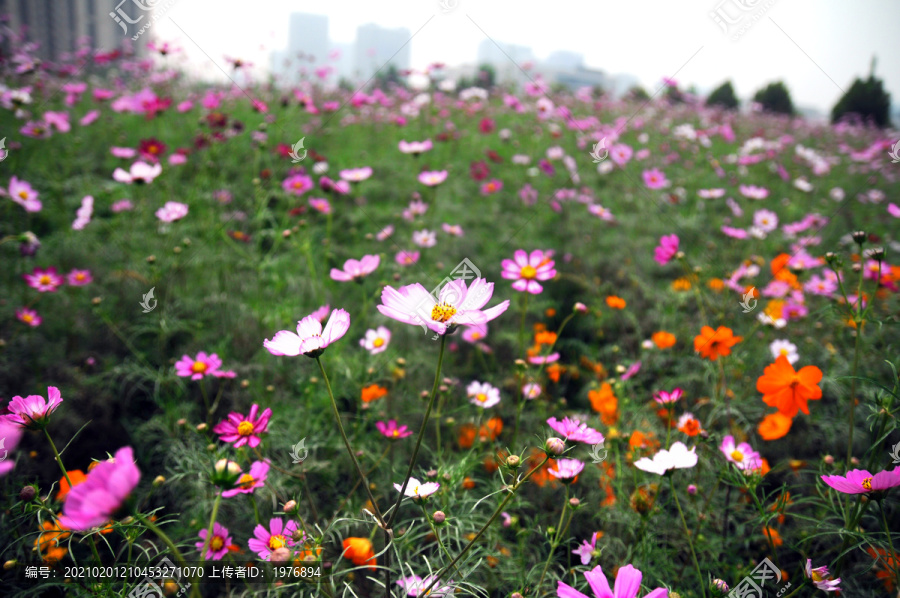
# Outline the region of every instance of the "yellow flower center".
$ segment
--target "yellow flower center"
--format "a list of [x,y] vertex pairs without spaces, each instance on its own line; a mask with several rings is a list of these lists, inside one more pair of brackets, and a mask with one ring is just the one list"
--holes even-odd
[[399,431],[400,430],[396,429],[392,432],[393,437],[399,437]]
[[737,462],[742,462],[744,458],[744,455],[738,450],[734,450],[731,454],[731,458]]
[[23,190],[18,193],[18,195],[19,197],[24,200],[27,199],[28,195],[28,192],[24,190]]
[[251,435],[254,431],[254,425],[249,421],[244,420],[237,426],[237,431],[240,436],[247,436]]
[[471,337],[473,340],[477,340],[481,338],[482,336],[482,334],[476,331],[471,333]]
[[238,484],[241,488],[246,490],[252,488],[255,481],[251,474],[245,473],[238,479]]
[[813,570],[811,573],[811,579],[815,582],[820,582],[824,580],[823,576],[819,573],[817,571]]
[[25,314],[22,316],[22,320],[27,323],[31,323],[34,319],[34,317],[30,314]]
[[207,364],[203,362],[199,361],[195,361],[190,370],[195,373],[204,373],[208,368]]
[[285,547],[286,543],[285,535],[272,535],[268,541],[268,545],[270,549],[275,550],[279,548]]
[[444,323],[454,316],[458,312],[455,308],[445,303],[441,303],[434,306],[432,310],[431,317],[433,321]]
[[224,542],[221,536],[214,536],[210,543],[210,548],[214,551],[222,550],[220,549],[224,546]]
[[861,483],[862,486],[867,490],[871,490],[871,483],[873,478],[872,477],[868,477],[864,479],[863,479]]
[[75,275],[75,279],[79,281],[81,281],[85,280],[86,277],[84,273],[80,273],[80,272]]
[[478,393],[475,398],[480,402],[486,402],[488,398],[486,394],[484,393]]
[[533,266],[527,265],[522,267],[520,271],[520,278],[531,279],[535,278],[537,271]]
[[52,282],[50,277],[47,274],[43,275],[39,278],[39,283],[44,285],[48,285]]
[[385,342],[383,338],[379,337],[373,341],[373,345],[375,348],[379,348],[384,345]]
[[787,357],[788,355],[788,350],[784,348],[782,348],[779,353],[782,355]]

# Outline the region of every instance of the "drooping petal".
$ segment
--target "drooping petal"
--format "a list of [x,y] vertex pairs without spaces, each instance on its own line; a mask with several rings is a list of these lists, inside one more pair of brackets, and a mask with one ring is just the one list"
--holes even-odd
[[289,331],[284,330],[279,332],[270,340],[265,340],[263,344],[266,349],[272,354],[278,356],[295,356],[300,355],[301,340],[299,336]]

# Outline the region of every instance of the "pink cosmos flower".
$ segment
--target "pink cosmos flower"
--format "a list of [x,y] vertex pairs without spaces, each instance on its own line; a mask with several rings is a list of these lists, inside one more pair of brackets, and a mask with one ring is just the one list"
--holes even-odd
[[459,325],[472,325],[483,324],[496,318],[509,308],[509,299],[487,310],[481,310],[493,295],[494,283],[489,283],[485,279],[475,278],[468,287],[463,279],[455,279],[442,286],[437,300],[419,283],[405,286],[397,290],[389,286],[385,287],[381,296],[382,304],[377,307],[381,314],[407,324],[423,326],[440,335],[445,334],[452,327]]
[[447,223],[443,223],[442,228],[444,232],[453,236],[462,237],[464,233],[462,228],[458,225],[451,225]]
[[344,336],[350,325],[350,315],[344,310],[335,308],[323,330],[321,321],[312,315],[307,316],[298,322],[296,334],[286,330],[279,331],[271,340],[265,340],[263,345],[272,354],[278,356],[297,356],[302,354],[312,358],[317,357],[331,344]]
[[812,580],[814,585],[819,589],[828,592],[840,591],[839,585],[842,578],[832,579],[829,578],[829,572],[827,566],[823,566],[813,569],[811,559],[808,559],[805,569],[805,573],[808,578]]
[[665,265],[677,254],[679,247],[679,237],[675,234],[662,236],[660,239],[660,244],[654,249],[654,260],[661,265]]
[[565,483],[571,483],[575,478],[579,474],[584,470],[584,463],[576,459],[556,459],[555,464],[556,468],[548,470],[549,474]]
[[403,266],[408,266],[417,263],[420,257],[420,252],[416,251],[399,251],[395,257],[395,261],[399,264]]
[[257,404],[253,404],[247,416],[237,412],[231,412],[226,419],[215,426],[212,431],[220,435],[220,440],[224,442],[233,443],[234,448],[239,448],[246,444],[253,448],[257,447],[261,441],[259,434],[266,433],[269,420],[273,411],[268,407],[257,417],[259,408]]
[[411,154],[416,156],[432,149],[433,145],[431,139],[427,139],[422,142],[417,141],[407,142],[404,140],[399,141],[399,149],[402,153]]
[[42,208],[42,204],[38,199],[39,194],[31,186],[27,181],[19,180],[16,176],[12,176],[10,180],[8,192],[10,199],[24,208],[28,212],[39,212]]
[[34,268],[31,274],[22,274],[29,287],[41,292],[55,292],[64,282],[63,277],[58,274],[55,267],[50,267],[46,269]]
[[490,195],[499,191],[503,189],[503,182],[497,179],[493,179],[485,183],[481,187],[481,193],[484,195]]
[[115,454],[113,459],[101,462],[91,470],[83,482],[72,487],[66,497],[63,507],[63,515],[58,519],[62,525],[74,531],[85,531],[109,521],[138,483],[140,479],[140,472],[134,462],[133,449],[127,446],[119,449]]
[[91,273],[89,270],[84,270],[74,269],[66,275],[67,282],[71,286],[85,286],[93,281]]
[[579,555],[582,565],[588,565],[593,557],[593,552],[596,548],[596,544],[598,537],[598,532],[593,532],[590,542],[585,539],[578,548],[572,551],[572,554]]
[[[410,477],[405,491],[404,496],[416,499],[423,499],[433,494],[440,488],[440,484],[436,482],[429,482],[423,483],[416,479],[417,478]],[[403,485],[394,483],[393,486],[399,493],[401,490]]]
[[49,111],[44,113],[43,119],[47,126],[56,128],[61,133],[66,133],[71,130],[71,126],[69,122],[69,114],[66,112],[51,112]]
[[72,230],[83,230],[86,225],[90,222],[93,211],[94,199],[92,196],[85,196],[82,200],[80,208],[76,211],[76,219],[72,225]]
[[246,494],[252,494],[256,488],[264,486],[270,466],[265,461],[256,461],[251,464],[250,471],[246,473],[242,473],[236,482],[236,486],[232,489],[223,491],[221,494],[223,498],[229,498],[241,493]]
[[683,396],[683,392],[681,388],[676,388],[670,392],[664,391],[659,391],[654,394],[654,400],[661,405],[668,405],[677,402]]
[[414,244],[420,247],[426,248],[436,246],[436,232],[424,229],[422,230],[413,232],[412,239]]
[[205,545],[207,548],[207,552],[203,558],[206,560],[221,560],[228,552],[229,546],[233,543],[228,529],[216,522],[215,521],[212,536],[208,544],[206,543],[208,532],[207,528],[201,529],[199,533],[200,541],[194,544],[198,551],[202,551]]
[[642,361],[637,361],[630,365],[620,378],[620,379],[624,381],[629,379],[635,375],[639,372],[642,366]]
[[467,386],[467,395],[471,403],[482,408],[490,408],[496,405],[500,402],[500,395],[499,390],[488,383],[474,381]]
[[137,155],[137,150],[131,148],[114,146],[110,148],[110,152],[114,157],[121,158],[132,158]]
[[376,329],[369,329],[366,333],[364,338],[360,340],[360,345],[370,352],[373,356],[386,350],[390,342],[391,336],[390,330],[383,326],[380,326]]
[[[434,575],[428,575],[424,579],[417,575],[412,575],[398,580],[396,584],[403,589],[408,597],[413,597],[424,596],[423,592],[430,587],[434,580]],[[453,585],[453,579],[439,582],[428,592],[428,597],[443,598],[449,598],[453,596],[455,592]]]
[[604,442],[604,438],[603,434],[577,419],[572,419],[565,417],[562,421],[558,421],[554,416],[547,420],[547,424],[554,430],[560,434],[565,440],[593,445]]
[[187,204],[171,201],[169,201],[164,204],[165,205],[154,213],[160,221],[168,223],[173,222],[182,218],[188,214],[189,208]]
[[23,307],[15,311],[16,318],[26,324],[32,327],[37,327],[42,323],[42,319],[35,310]]
[[440,171],[424,171],[419,173],[418,178],[419,182],[430,187],[436,186],[444,182],[448,175],[448,171],[444,170]]
[[20,396],[13,397],[7,407],[9,414],[3,417],[10,423],[32,430],[43,429],[49,422],[49,417],[59,406],[63,401],[60,392],[57,387],[48,387],[48,400],[39,395],[30,395],[24,398]]
[[556,276],[555,263],[552,259],[552,251],[533,250],[530,254],[520,249],[515,252],[513,260],[506,259],[502,261],[502,277],[516,281],[512,285],[513,289],[522,292],[526,291],[532,294],[538,294],[542,292],[543,288],[539,281],[549,280]]
[[268,530],[262,525],[257,525],[254,531],[254,538],[250,538],[248,542],[248,546],[251,551],[256,552],[261,559],[265,560],[269,560],[273,552],[279,548],[289,548],[294,546],[293,536],[297,528],[295,521],[289,520],[286,525],[281,518],[271,518],[269,524]]
[[737,239],[745,239],[750,235],[746,230],[740,229],[735,228],[723,225],[720,230],[729,237]]
[[890,215],[896,218],[900,218],[900,206],[891,202],[887,207],[887,210]]
[[465,326],[462,335],[463,340],[470,343],[477,343],[486,337],[488,333],[488,328],[487,324],[479,324],[481,325]]
[[[600,565],[596,566],[593,570],[583,573],[590,586],[595,598],[637,598],[640,589],[642,577],[641,571],[629,564],[618,569],[613,591],[610,587]],[[559,580],[557,590],[557,598],[590,598]],[[643,598],[668,598],[668,590],[664,588],[656,588]]]
[[341,170],[339,173],[340,177],[346,181],[356,183],[361,182],[370,178],[373,172],[371,167],[363,167],[359,168]]
[[725,188],[712,188],[708,189],[702,189],[698,190],[698,195],[700,198],[709,199],[720,198],[724,196],[725,192]]
[[873,475],[869,471],[856,469],[850,471],[844,476],[833,475],[820,477],[826,484],[838,491],[850,494],[858,494],[884,490],[900,485],[900,466],[889,472],[885,470]]
[[739,188],[740,193],[746,197],[759,200],[764,199],[769,196],[769,191],[765,188],[752,185],[740,185]]
[[282,184],[283,190],[294,195],[302,195],[314,187],[313,181],[310,177],[303,174],[295,174],[285,179]]
[[542,355],[530,356],[526,359],[530,364],[537,365],[553,363],[559,360],[561,354],[557,352],[554,352],[547,355]]
[[132,202],[127,199],[123,199],[117,201],[112,204],[111,208],[112,212],[117,213],[125,211],[131,211],[134,207]]
[[658,169],[644,170],[642,175],[645,185],[648,189],[660,189],[666,187],[669,182],[666,178],[664,173]]
[[113,179],[119,182],[130,184],[149,184],[162,173],[162,168],[160,164],[150,165],[142,161],[137,161],[132,164],[128,173],[121,168],[116,168],[113,174]]
[[632,148],[630,146],[623,144],[615,144],[609,151],[609,155],[614,163],[620,166],[624,166],[632,158],[633,152]]
[[387,422],[380,421],[376,422],[376,427],[382,435],[391,440],[396,440],[408,437],[413,434],[406,425],[398,426],[397,421],[395,420],[390,420]]
[[85,114],[79,121],[79,126],[87,126],[91,124],[97,120],[101,114],[99,110],[92,110]]
[[7,451],[4,455],[4,460],[0,461],[0,478],[6,475],[14,468],[15,460],[11,455],[18,445],[24,433],[24,428],[9,421],[5,417],[0,417],[0,437],[3,441],[3,450]]
[[524,397],[529,400],[533,400],[541,395],[542,389],[539,384],[533,383],[529,383],[523,386],[522,391]]
[[309,203],[311,207],[321,213],[325,214],[329,214],[333,211],[331,205],[327,199],[323,198],[310,198]]
[[191,377],[192,380],[199,380],[206,376],[234,378],[236,374],[232,371],[224,371],[220,370],[222,363],[221,359],[215,353],[208,355],[202,351],[197,354],[196,358],[191,358],[186,354],[175,364],[176,374],[181,377]]
[[748,443],[744,442],[736,445],[734,437],[729,434],[723,438],[719,448],[729,462],[733,463],[740,469],[746,471],[750,471],[758,469],[762,466],[761,456]]
[[345,261],[343,270],[332,268],[330,274],[331,278],[337,281],[347,282],[354,280],[358,280],[370,274],[377,268],[380,263],[380,257],[377,255],[364,255],[361,260],[349,259]]

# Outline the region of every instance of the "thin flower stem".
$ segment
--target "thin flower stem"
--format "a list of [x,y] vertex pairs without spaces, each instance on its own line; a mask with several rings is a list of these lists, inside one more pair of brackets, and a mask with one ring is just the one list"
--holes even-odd
[[563,524],[569,504],[569,485],[565,484],[565,500],[559,522],[552,541],[550,550],[537,585],[535,589],[539,590],[542,585],[551,560],[559,543],[562,534]]
[[389,529],[396,518],[399,511],[400,504],[405,495],[405,491],[413,471],[434,403],[439,385],[447,335],[445,334],[441,338],[441,342],[434,382],[429,401],[413,452],[404,481],[401,487],[398,498],[392,509],[390,516],[385,527]]
[[[441,539],[438,531],[432,519],[428,514],[423,503],[418,503],[422,510],[424,519],[429,525],[442,551],[449,561],[451,561],[452,557]],[[458,569],[456,569],[457,573]]]
[[[142,514],[138,512],[135,512],[135,517],[140,521],[151,531],[159,537],[168,548],[181,566],[186,568],[186,562],[181,553],[171,539],[155,524]],[[192,584],[198,587],[199,587],[199,584]]]
[[693,546],[693,541],[688,528],[686,522],[674,484],[674,480],[671,474],[669,478],[670,486],[681,519],[684,527],[685,532],[700,585],[701,596],[705,597],[705,584]]
[[70,489],[72,488],[72,484],[67,471],[63,464],[60,456],[46,428],[43,428],[43,431],[49,443],[53,453],[56,461],[61,469],[68,484]]
[[336,420],[340,434],[349,455],[358,475],[363,480],[364,488],[373,507],[378,522],[382,527],[386,527],[384,520],[376,501],[371,493],[369,482],[360,467],[345,431],[340,416],[330,383],[320,357],[315,357],[316,361],[319,367],[326,385],[327,390]]
[[222,496],[221,492],[217,494],[211,514],[207,532],[200,558],[201,565],[206,559],[206,554],[213,536],[216,520]]
[[893,572],[898,583],[900,583],[900,566],[897,566],[896,559],[897,561],[897,554],[894,548],[890,528],[888,524],[883,506],[883,500],[879,498],[878,503],[882,515],[882,519],[890,548],[891,552],[891,558],[894,562]]

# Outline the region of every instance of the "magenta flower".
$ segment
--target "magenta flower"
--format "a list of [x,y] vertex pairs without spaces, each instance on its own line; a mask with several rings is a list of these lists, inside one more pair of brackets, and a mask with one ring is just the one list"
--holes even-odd
[[593,557],[593,553],[596,548],[596,544],[598,537],[598,532],[593,532],[590,542],[585,539],[578,548],[572,551],[572,554],[579,555],[582,565],[588,565]]
[[654,249],[654,258],[661,266],[666,264],[677,254],[679,247],[679,237],[675,234],[663,236],[660,239],[660,244]]
[[302,195],[314,187],[312,179],[308,176],[301,174],[295,174],[285,179],[282,184],[283,190],[294,195]]
[[444,182],[448,175],[448,171],[445,170],[441,171],[424,171],[419,173],[418,178],[419,182],[430,187],[436,186]]
[[35,310],[23,307],[15,311],[16,318],[20,321],[32,327],[37,327],[42,323],[42,319]]
[[5,450],[4,458],[0,463],[0,477],[6,476],[14,467],[15,459],[9,455],[17,446],[24,434],[23,428],[10,421],[6,418],[0,416],[0,444],[2,444],[2,450]]
[[10,180],[8,191],[9,196],[12,201],[20,205],[28,212],[39,212],[42,208],[42,204],[38,199],[39,194],[31,186],[28,182],[20,180],[14,176]]
[[74,269],[66,275],[66,280],[70,286],[85,286],[93,281],[92,276],[89,270],[84,270]]
[[43,429],[49,422],[49,417],[63,401],[58,387],[48,387],[48,400],[39,395],[30,395],[24,398],[18,395],[12,398],[7,408],[9,414],[5,416],[7,422],[32,430]]
[[61,524],[74,531],[85,531],[103,524],[111,519],[140,480],[140,472],[134,462],[133,449],[127,446],[121,448],[115,453],[114,458],[100,463],[89,472],[85,481],[72,487],[66,497],[63,507],[63,514],[59,519]]
[[522,292],[526,291],[532,294],[538,294],[542,292],[543,288],[539,281],[549,280],[556,276],[555,263],[552,259],[552,251],[533,250],[530,254],[521,249],[514,252],[514,260],[506,259],[501,262],[503,270],[501,277],[515,281],[512,285],[513,289]]
[[664,391],[659,391],[654,394],[654,400],[661,405],[668,405],[677,402],[683,396],[683,392],[681,388],[676,388],[670,392]]
[[257,418],[258,404],[253,404],[247,416],[237,412],[233,412],[228,415],[226,420],[222,421],[213,428],[213,432],[219,434],[222,441],[234,444],[234,448],[239,448],[246,444],[253,448],[257,447],[261,441],[258,435],[267,432],[267,425],[272,413],[272,409],[266,408]]
[[307,316],[298,322],[296,334],[286,330],[279,331],[271,340],[265,340],[263,345],[272,354],[278,356],[296,356],[303,354],[313,358],[318,357],[324,350],[328,346],[342,337],[350,327],[350,316],[344,309],[335,309],[324,328],[319,320],[313,315]]
[[55,112],[49,111],[44,113],[43,118],[44,121],[47,126],[56,128],[61,133],[67,133],[72,129],[69,120],[69,116],[68,112]]
[[547,424],[554,430],[560,434],[565,440],[593,445],[604,442],[604,438],[603,434],[577,419],[572,419],[565,417],[562,421],[558,421],[554,416],[547,420]]
[[397,421],[395,420],[390,420],[386,423],[382,421],[376,422],[376,426],[380,433],[390,440],[398,440],[412,435],[413,433],[406,425],[398,426]]
[[328,214],[332,212],[332,208],[330,203],[327,199],[323,198],[310,198],[309,201],[310,206],[317,211],[324,214]]
[[294,545],[293,535],[296,530],[296,524],[293,520],[289,520],[286,525],[281,518],[271,518],[268,530],[262,525],[257,525],[254,531],[254,538],[250,538],[248,542],[248,546],[250,550],[256,552],[261,559],[265,560],[269,560],[273,552],[279,548],[288,548]]
[[844,476],[833,475],[821,477],[824,482],[831,487],[841,492],[851,494],[869,493],[869,492],[886,490],[893,487],[900,486],[900,466],[889,472],[885,470],[873,475],[869,471],[856,469],[850,471]]
[[472,325],[483,324],[494,319],[506,311],[509,306],[509,299],[487,310],[481,309],[492,297],[494,285],[481,278],[475,278],[468,287],[463,279],[455,279],[442,286],[437,300],[419,283],[405,286],[397,290],[387,285],[382,292],[382,304],[377,307],[381,314],[407,324],[423,326],[438,334],[442,335],[457,325]]
[[660,189],[666,187],[669,182],[666,178],[664,173],[658,169],[644,170],[642,175],[645,185],[648,189]]
[[206,376],[233,378],[237,375],[232,371],[221,371],[222,361],[215,353],[208,355],[202,351],[197,354],[195,360],[186,354],[175,364],[176,374],[181,377],[186,377],[190,376],[192,380],[199,380]]
[[346,181],[355,183],[363,181],[371,177],[373,172],[371,167],[362,167],[358,168],[341,170],[339,173],[340,177]]
[[549,474],[567,484],[573,482],[576,476],[581,473],[584,468],[584,463],[576,459],[558,459],[555,461],[556,469],[547,470]]
[[121,168],[116,168],[113,174],[113,179],[119,182],[130,184],[149,184],[162,173],[162,168],[160,164],[155,164],[152,166],[142,161],[136,161],[131,166],[129,172],[127,172]]
[[222,492],[222,498],[229,498],[241,493],[246,494],[252,494],[255,489],[264,486],[270,466],[265,461],[256,461],[251,464],[250,471],[246,473],[242,473],[237,480],[234,488]]
[[46,269],[34,268],[31,274],[23,274],[22,276],[30,287],[40,292],[54,292],[62,285],[64,281],[63,277],[58,274],[55,267],[50,267]]
[[90,222],[93,213],[94,199],[92,196],[85,196],[82,200],[80,208],[76,211],[76,219],[72,225],[73,230],[83,230],[86,225]]
[[642,361],[638,361],[630,365],[627,369],[622,375],[620,379],[624,381],[629,379],[635,375],[639,372],[642,366]]
[[125,211],[129,211],[133,209],[133,204],[130,200],[126,199],[122,199],[117,201],[112,204],[111,209],[112,212],[117,213]]
[[723,438],[719,448],[729,462],[734,463],[739,470],[750,471],[758,469],[762,466],[761,456],[746,442],[736,444],[733,436],[728,435]]
[[[610,587],[600,565],[596,566],[593,570],[583,573],[590,586],[595,598],[637,598],[640,589],[642,577],[641,571],[629,564],[618,569],[613,591]],[[590,598],[559,580],[557,590],[557,598]],[[667,598],[668,590],[664,588],[656,588],[643,598]]]
[[343,271],[332,267],[330,275],[333,280],[345,282],[355,280],[359,280],[373,272],[377,268],[380,263],[380,257],[376,255],[365,255],[361,260],[349,259],[345,261]]
[[159,220],[168,223],[181,219],[188,214],[189,208],[187,204],[171,201],[167,201],[164,206],[155,212],[155,214]]
[[213,534],[207,546],[206,541],[208,533],[208,529],[200,529],[199,535],[201,541],[194,544],[198,551],[202,551],[205,545],[208,548],[205,556],[205,560],[221,560],[228,552],[228,548],[232,543],[232,539],[227,528],[215,522],[213,529]]
[[420,257],[420,252],[416,251],[405,251],[405,250],[397,253],[395,257],[395,261],[402,266],[408,266],[417,263]]
[[481,185],[481,193],[484,195],[490,195],[502,190],[503,186],[503,182],[497,179],[493,179]]

